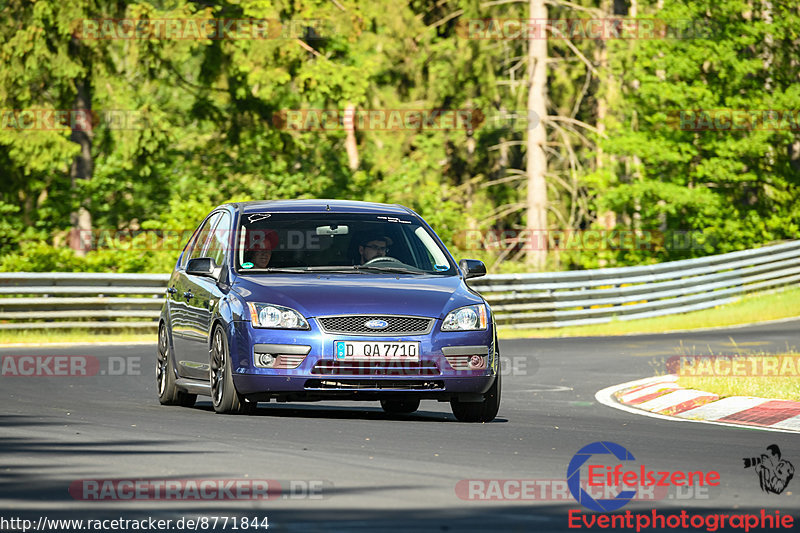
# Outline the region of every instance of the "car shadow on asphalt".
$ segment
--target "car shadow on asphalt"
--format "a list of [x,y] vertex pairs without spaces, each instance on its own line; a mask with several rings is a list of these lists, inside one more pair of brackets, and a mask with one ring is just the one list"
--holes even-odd
[[[62,501],[73,502],[69,489],[81,477],[90,478],[98,472],[98,458],[104,455],[103,465],[114,464],[126,456],[141,459],[150,455],[167,456],[208,453],[203,450],[191,449],[191,442],[172,439],[109,439],[97,440],[82,433],[87,422],[71,419],[68,424],[69,431],[63,431],[67,425],[62,417],[15,415],[3,414],[0,418],[0,517],[7,515],[8,501],[25,502],[51,502]],[[53,431],[30,431],[25,428],[53,428]],[[85,475],[75,476],[76,469],[84,469]],[[18,428],[22,430],[16,434],[8,434]],[[0,526],[0,531],[8,530]]]
[[[428,422],[449,423],[460,423],[449,413],[419,410],[411,414],[403,415],[395,415],[386,413],[379,407],[347,407],[320,405],[288,404],[279,404],[260,402],[256,412],[249,416],[264,417],[300,418],[310,419],[317,418],[347,420],[371,420]],[[193,409],[213,412],[213,407],[210,401],[198,401]],[[490,423],[506,423],[507,419],[499,417]]]

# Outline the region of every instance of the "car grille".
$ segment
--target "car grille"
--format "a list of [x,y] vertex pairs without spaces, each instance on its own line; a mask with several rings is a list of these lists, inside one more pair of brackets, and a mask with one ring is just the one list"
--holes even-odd
[[[317,319],[326,333],[354,334],[385,335],[419,335],[429,333],[435,320],[433,318],[393,315],[347,315],[341,316],[321,317]],[[385,329],[377,330],[369,328],[364,324],[372,320],[383,320],[389,324]]]
[[444,389],[444,383],[440,381],[408,380],[387,380],[365,379],[314,379],[305,381],[305,390],[439,390]]
[[382,362],[355,362],[324,360],[318,362],[311,371],[312,374],[333,375],[369,375],[392,376],[419,376],[440,375],[439,369],[433,361],[410,362],[400,361],[394,362],[390,361]]

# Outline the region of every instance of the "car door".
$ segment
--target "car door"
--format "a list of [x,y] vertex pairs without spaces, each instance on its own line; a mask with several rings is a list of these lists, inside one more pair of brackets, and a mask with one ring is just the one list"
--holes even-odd
[[[185,290],[185,279],[184,272],[187,261],[192,252],[202,228],[207,224],[205,219],[193,233],[185,247],[173,272],[168,285],[167,292],[169,303],[169,321],[172,341],[176,362],[181,360],[181,356],[185,350],[186,309],[187,305],[183,294]],[[181,375],[181,368],[179,364],[177,370]]]
[[173,342],[178,373],[182,376],[202,379],[208,369],[197,366],[195,354],[199,333],[202,326],[202,314],[197,305],[196,294],[197,286],[195,280],[196,276],[187,275],[185,269],[189,259],[197,257],[203,257],[204,250],[207,248],[212,231],[221,216],[221,212],[215,212],[205,220],[196,234],[192,246],[187,249],[182,258],[173,281],[174,292],[170,296],[174,299],[171,303],[172,310],[172,324]]
[[[211,329],[214,313],[219,301],[224,295],[217,280],[208,277],[186,275],[187,281],[190,285],[193,294],[190,300],[190,306],[193,318],[190,339],[189,357],[193,367],[205,372],[208,371]],[[222,267],[223,277],[226,275],[227,267],[228,244],[231,234],[232,216],[226,212],[222,212],[209,236],[206,245],[199,257],[213,258],[217,265]]]

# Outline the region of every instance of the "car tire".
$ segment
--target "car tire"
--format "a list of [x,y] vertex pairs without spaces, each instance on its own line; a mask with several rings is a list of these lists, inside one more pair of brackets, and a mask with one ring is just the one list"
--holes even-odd
[[501,398],[501,374],[499,365],[494,383],[484,395],[484,399],[479,402],[461,402],[456,399],[451,400],[451,408],[454,415],[459,422],[489,422],[495,419],[498,412]]
[[166,325],[162,323],[159,327],[157,361],[156,369],[157,389],[159,400],[162,405],[177,405],[187,407],[194,406],[197,396],[196,394],[190,394],[179,389],[176,385],[176,374],[172,357],[170,351]]
[[382,408],[386,413],[395,415],[400,414],[409,414],[418,410],[421,401],[418,399],[387,400],[381,400],[380,403]]
[[258,404],[246,401],[244,397],[237,392],[233,382],[231,361],[227,338],[222,327],[217,325],[212,336],[210,364],[210,379],[212,402],[215,412],[223,414],[252,414],[255,410]]

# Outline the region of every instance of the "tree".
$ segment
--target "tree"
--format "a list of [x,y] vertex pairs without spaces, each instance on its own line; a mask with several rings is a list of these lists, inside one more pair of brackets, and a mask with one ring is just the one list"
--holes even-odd
[[[547,43],[546,32],[539,36],[530,35],[528,46],[528,75],[529,81],[528,110],[541,119],[536,127],[528,129],[526,162],[527,184],[527,229],[531,235],[546,235],[549,228],[547,221],[548,202],[545,176],[547,172],[547,160],[544,149],[547,138],[544,119],[547,115],[546,97],[547,67]],[[546,262],[548,238],[536,239],[527,254],[527,263],[536,270],[543,270]],[[541,21],[547,20],[547,8],[544,0],[529,0],[529,19]]]
[[[639,179],[609,188],[603,201],[619,214],[639,212],[641,228],[664,237],[656,240],[657,252],[625,251],[616,259],[628,262],[648,262],[736,250],[797,235],[800,219],[796,198],[800,180],[792,165],[792,146],[799,134],[783,110],[796,109],[800,94],[796,83],[800,69],[795,59],[800,49],[800,42],[792,30],[800,19],[797,7],[735,0],[699,0],[689,4],[665,3],[657,18],[671,22],[660,40],[637,40],[629,57],[619,56],[615,69],[624,77],[624,98],[617,111],[622,119],[603,144],[608,151],[624,158],[640,157]],[[725,128],[725,123],[734,111],[750,122]],[[772,124],[770,110],[780,111]],[[697,21],[688,27],[680,21]]]

